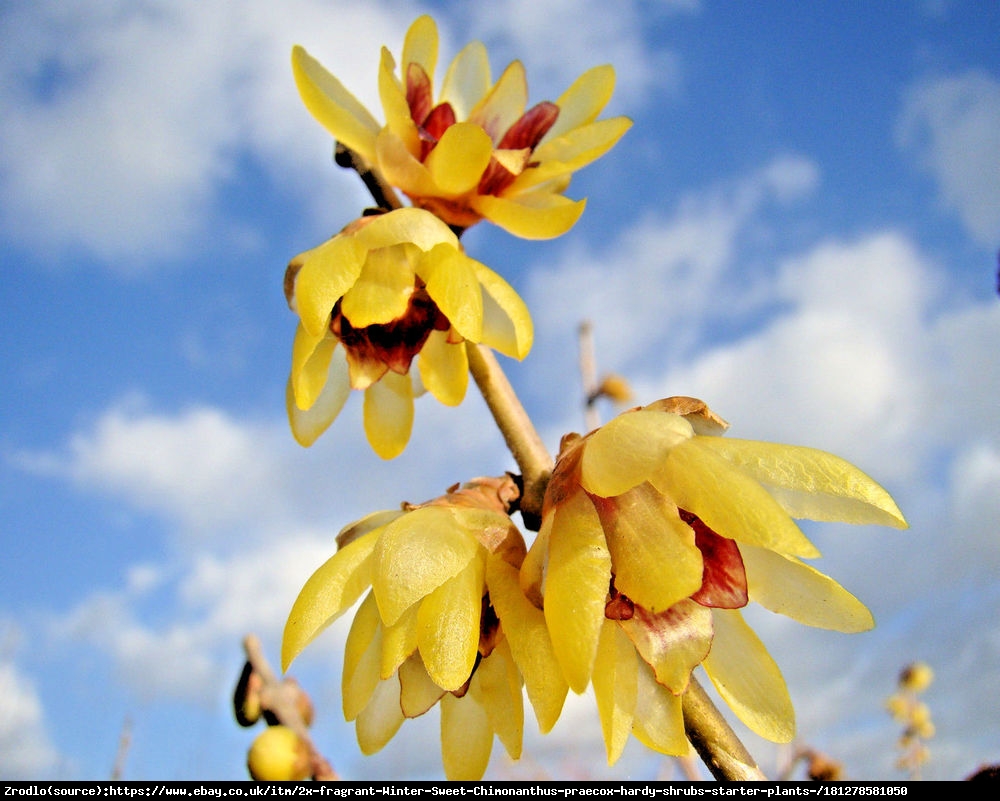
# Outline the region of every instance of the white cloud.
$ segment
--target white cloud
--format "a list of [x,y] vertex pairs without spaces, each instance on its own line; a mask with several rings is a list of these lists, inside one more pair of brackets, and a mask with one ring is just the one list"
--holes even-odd
[[59,768],[60,758],[47,731],[45,717],[39,695],[32,681],[21,672],[13,662],[0,659],[0,773],[6,780],[23,780],[36,779],[41,776],[55,776]]
[[961,75],[927,80],[913,86],[906,97],[898,128],[898,137],[901,145],[915,153],[920,163],[938,182],[943,201],[956,210],[972,236],[986,246],[996,248],[1000,234],[1000,163],[997,158],[1000,147],[1000,81],[984,71],[972,71]]

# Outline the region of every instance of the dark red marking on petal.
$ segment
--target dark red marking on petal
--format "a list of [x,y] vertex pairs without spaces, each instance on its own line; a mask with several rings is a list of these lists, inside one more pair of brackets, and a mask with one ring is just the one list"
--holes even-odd
[[708,527],[698,516],[679,508],[680,517],[695,531],[695,542],[703,557],[704,568],[702,586],[691,598],[703,606],[718,608],[735,609],[745,607],[749,600],[744,564],[737,543],[733,540],[721,536]]
[[418,126],[422,126],[432,110],[433,99],[431,82],[426,72],[420,64],[412,62],[407,66],[406,77],[406,98],[414,123]]
[[505,133],[497,147],[501,149],[534,149],[540,141],[557,120],[560,109],[556,104],[548,101],[543,101],[525,112]]

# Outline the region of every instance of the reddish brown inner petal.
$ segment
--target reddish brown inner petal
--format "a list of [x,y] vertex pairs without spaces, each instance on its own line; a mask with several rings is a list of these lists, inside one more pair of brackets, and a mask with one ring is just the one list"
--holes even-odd
[[418,127],[423,125],[431,111],[433,102],[431,81],[423,68],[420,64],[411,62],[407,67],[406,78],[406,99],[414,122]]
[[497,145],[498,149],[534,149],[556,121],[560,111],[557,105],[548,101],[543,101],[527,111],[511,126]]
[[356,329],[341,312],[341,301],[337,302],[332,315],[330,329],[348,351],[351,360],[361,363],[378,363],[399,374],[406,374],[414,357],[418,354],[432,331],[437,330],[447,331],[451,324],[427,293],[419,281],[418,286],[410,298],[407,309],[403,316],[385,324],[376,324]]
[[735,541],[721,536],[712,530],[698,516],[679,508],[680,517],[695,531],[695,542],[702,554],[704,566],[702,587],[690,598],[703,606],[718,608],[733,609],[745,607],[749,601],[745,569],[741,554]]

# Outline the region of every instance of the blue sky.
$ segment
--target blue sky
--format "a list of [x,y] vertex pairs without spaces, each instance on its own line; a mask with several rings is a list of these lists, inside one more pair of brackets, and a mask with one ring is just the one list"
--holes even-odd
[[[636,124],[611,154],[576,176],[568,194],[589,199],[582,221],[561,240],[529,244],[480,225],[465,237],[469,252],[505,275],[529,303],[536,323],[536,348],[508,372],[552,450],[564,432],[582,428],[575,329],[593,320],[599,369],[625,374],[641,403],[676,394],[700,396],[731,423],[731,435],[822,447],[856,462],[890,489],[912,524],[909,531],[829,526],[808,529],[825,555],[819,566],[867,602],[879,623],[873,632],[850,636],[812,630],[770,615],[753,620],[785,674],[798,712],[800,739],[840,759],[854,778],[894,778],[896,726],[881,707],[903,664],[926,659],[938,675],[926,697],[938,726],[926,777],[955,780],[1000,757],[1000,537],[1000,381],[997,255],[1000,243],[1000,5],[952,0],[883,3],[509,0],[486,4],[294,0],[280,4],[17,0],[0,5],[0,232],[4,303],[0,435],[0,777],[98,779],[109,776],[124,726],[132,733],[123,775],[131,779],[240,778],[253,731],[237,728],[227,705],[246,632],[256,632],[276,662],[283,620],[302,582],[331,552],[336,531],[369,511],[434,497],[453,482],[514,467],[474,390],[457,411],[420,399],[412,442],[400,459],[382,463],[363,441],[358,397],[314,448],[301,449],[286,428],[283,401],[294,323],[280,289],[287,260],[342,227],[368,202],[357,178],[331,165],[329,138],[301,106],[291,78],[290,47],[302,43],[375,111],[378,48],[386,43],[397,55],[408,23],[427,10],[439,20],[443,62],[473,37],[487,42],[495,74],[514,57],[526,62],[532,101],[555,97],[585,68],[610,61],[619,74],[610,114],[628,114]],[[407,724],[383,753],[364,759],[339,711],[339,667],[346,625],[334,627],[296,662],[294,671],[319,705],[316,741],[346,778],[440,776],[436,713]],[[668,776],[673,768],[633,743],[615,768],[606,768],[593,704],[573,699],[553,733],[541,739],[529,717],[524,760],[514,766],[496,749],[488,777]],[[772,776],[785,754],[748,736],[747,743]]]

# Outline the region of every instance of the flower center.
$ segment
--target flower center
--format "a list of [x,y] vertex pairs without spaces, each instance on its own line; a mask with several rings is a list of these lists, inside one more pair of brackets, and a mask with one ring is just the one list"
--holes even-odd
[[402,375],[409,371],[413,359],[419,352],[433,330],[448,331],[451,324],[428,294],[422,281],[416,278],[414,291],[410,296],[406,310],[402,316],[385,324],[375,324],[359,328],[354,327],[341,311],[341,300],[337,301],[331,317],[330,329],[346,349],[353,386],[357,377],[366,376],[370,379],[366,384],[379,379],[388,369]]

